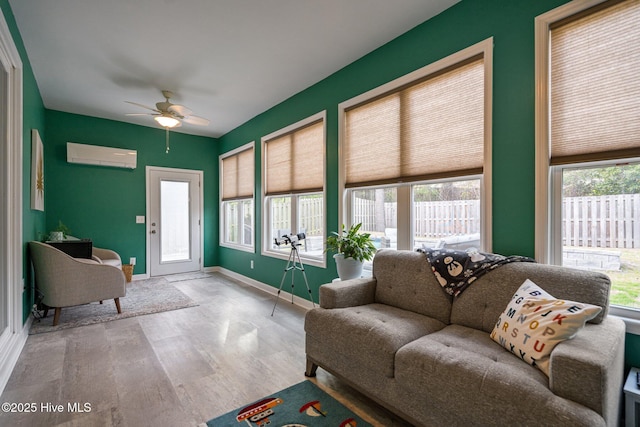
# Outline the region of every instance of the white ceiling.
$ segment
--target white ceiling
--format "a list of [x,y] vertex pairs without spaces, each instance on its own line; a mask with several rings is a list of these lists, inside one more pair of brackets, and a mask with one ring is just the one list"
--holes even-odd
[[50,109],[151,126],[155,126],[151,117],[126,117],[125,113],[140,113],[146,111],[123,101],[131,101],[151,106],[162,100],[161,89],[174,91],[172,102],[188,106],[197,115],[212,120],[208,126],[200,127],[184,124],[178,131],[191,134],[218,137],[298,92],[312,85],[454,4],[457,0],[9,0],[29,57],[44,104]]

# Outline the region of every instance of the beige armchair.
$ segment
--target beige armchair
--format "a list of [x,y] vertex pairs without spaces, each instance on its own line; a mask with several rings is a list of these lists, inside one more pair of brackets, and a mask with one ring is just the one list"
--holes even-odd
[[[30,255],[34,267],[36,284],[43,297],[42,302],[45,306],[45,318],[49,308],[55,308],[53,326],[58,325],[62,308],[110,299],[114,299],[117,311],[121,313],[119,298],[126,295],[125,276],[121,269],[111,265],[103,264],[96,260],[74,258],[47,244],[33,241],[29,243]],[[113,252],[116,256],[119,262],[119,256]]]

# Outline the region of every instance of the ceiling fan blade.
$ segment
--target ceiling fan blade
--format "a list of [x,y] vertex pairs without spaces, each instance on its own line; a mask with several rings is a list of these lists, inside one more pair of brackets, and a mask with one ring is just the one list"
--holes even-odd
[[147,106],[139,103],[128,101],[124,101],[130,104],[138,106],[155,112],[161,112],[156,109],[152,107]]
[[126,116],[155,116],[159,114],[147,113],[127,113]]
[[211,122],[207,119],[201,117],[190,115],[192,116],[185,117],[181,120],[184,122],[190,124],[202,126],[207,126]]
[[172,105],[168,107],[168,111],[172,113],[178,114],[178,115],[183,117],[190,116],[193,112],[188,108],[184,106],[176,104],[172,104]]

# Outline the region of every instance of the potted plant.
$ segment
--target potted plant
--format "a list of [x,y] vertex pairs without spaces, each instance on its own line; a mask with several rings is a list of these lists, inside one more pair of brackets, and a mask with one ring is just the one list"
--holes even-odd
[[333,232],[327,239],[325,252],[332,251],[337,253],[334,256],[338,273],[341,280],[346,280],[361,277],[364,261],[372,259],[376,251],[375,247],[369,233],[359,233],[362,224],[358,223],[345,230],[345,226],[343,223],[341,233]]
[[49,240],[54,241],[60,241],[66,239],[67,237],[71,232],[68,227],[59,220],[59,223],[57,227],[51,232],[49,236]]

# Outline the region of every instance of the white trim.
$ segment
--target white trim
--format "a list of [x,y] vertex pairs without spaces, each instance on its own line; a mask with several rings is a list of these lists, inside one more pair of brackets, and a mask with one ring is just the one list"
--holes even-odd
[[609,306],[609,315],[619,318],[625,322],[626,328],[626,332],[632,334],[636,335],[640,335],[640,310],[636,310],[624,307],[616,306]]
[[[255,156],[256,152],[255,147],[255,141],[252,141],[228,152],[219,155],[219,203],[218,203],[220,215],[219,226],[219,246],[231,249],[252,253],[256,253],[255,216],[256,211],[255,188]],[[223,166],[223,160],[227,158],[251,149],[254,153],[254,189],[253,196],[250,198],[238,199],[238,201],[249,200],[253,200],[252,224],[251,222],[252,232],[252,241],[251,245],[238,244],[225,241],[226,212],[223,208]]]
[[[221,267],[210,267],[205,269],[205,272],[218,272],[229,277],[240,281],[276,297],[278,294],[278,289],[272,286],[235,272]],[[305,309],[310,309],[314,307],[311,301],[294,295],[293,300],[294,304]],[[282,290],[280,294],[280,299],[291,303],[292,299],[291,293]],[[315,300],[315,307],[319,306],[318,302]]]
[[255,149],[255,141],[251,141],[251,142],[245,144],[241,146],[229,151],[219,155],[219,159],[220,161],[224,159],[240,153],[246,151],[250,149]]
[[[550,64],[549,60],[550,28],[553,23],[598,5],[608,0],[574,0],[541,15],[535,18],[535,80],[536,84],[535,109],[535,140],[536,154],[535,181],[536,185],[535,196],[535,257],[538,262],[562,265],[562,249],[560,239],[551,239],[552,235],[561,236],[561,214],[562,170],[566,168],[576,168],[586,164],[578,164],[550,167],[550,126],[549,93],[550,87],[549,76]],[[640,311],[618,306],[611,306],[608,311],[612,316],[619,317],[626,322],[627,333],[640,335]],[[615,164],[616,160],[615,161],[591,162],[589,166]]]
[[145,275],[150,278],[151,260],[151,247],[149,225],[148,226],[151,211],[150,200],[150,175],[152,171],[159,172],[183,173],[188,174],[197,174],[199,181],[199,193],[200,203],[198,207],[198,213],[200,220],[199,228],[200,248],[200,255],[199,270],[202,271],[204,263],[204,172],[199,170],[172,168],[147,165],[145,169],[145,187],[146,219],[145,223],[146,245],[146,270]]
[[[287,260],[289,255],[269,250],[271,241],[269,235],[271,227],[271,216],[268,207],[268,201],[265,195],[266,191],[266,165],[265,146],[268,141],[301,128],[318,121],[322,120],[323,140],[322,152],[323,172],[323,188],[322,192],[323,202],[324,229],[323,230],[323,243],[326,239],[327,233],[327,192],[326,188],[327,174],[326,148],[327,134],[326,110],[322,111],[269,134],[261,138],[261,171],[262,177],[261,181],[260,198],[262,206],[262,232],[261,255],[264,256]],[[325,252],[321,257],[310,257],[300,254],[301,259],[304,260],[305,264],[325,268],[327,263]],[[296,217],[293,212],[292,218]]]
[[[493,77],[493,36],[484,40],[439,60],[343,102],[338,105],[338,129],[339,133],[338,156],[338,190],[340,195],[338,204],[339,214],[339,224],[351,225],[351,204],[346,187],[346,183],[343,148],[345,139],[345,112],[349,108],[407,85],[478,55],[483,54],[484,70],[484,156],[483,173],[481,179],[481,215],[482,219],[481,228],[482,250],[490,252],[492,248],[492,135],[493,125],[492,121]],[[398,184],[398,224],[413,224],[408,214],[404,213],[405,207],[401,208],[401,199],[408,199],[410,207],[410,190],[406,195],[402,189],[403,184]],[[398,248],[410,249],[410,244],[413,233],[409,226],[402,230],[398,226]],[[404,242],[407,246],[401,246]]]
[[481,42],[485,71],[484,76],[485,82],[484,103],[484,149],[483,172],[480,179],[481,195],[481,216],[482,220],[481,225],[481,246],[485,252],[492,252],[492,229],[493,220],[492,215],[492,173],[493,169],[492,164],[493,155],[492,140],[493,118],[492,114],[493,110],[493,87],[492,83],[493,79],[493,37]]
[[6,112],[3,118],[4,131],[0,138],[0,159],[3,176],[0,180],[0,192],[5,196],[2,206],[3,211],[0,215],[0,251],[3,255],[0,282],[0,287],[7,289],[7,299],[6,303],[8,324],[4,334],[0,338],[0,378],[0,392],[3,390],[26,340],[26,332],[30,322],[23,324],[22,313],[24,286],[23,256],[24,250],[23,233],[23,155],[23,65],[4,16],[0,12],[0,62],[7,75],[3,80],[4,86],[0,90],[6,91],[6,103],[1,106],[0,111]]
[[8,346],[7,350],[0,352],[0,395],[6,386],[23,348],[28,338],[30,328],[32,324],[33,318],[30,316],[18,333],[13,334],[12,339]]
[[549,114],[549,48],[550,38],[549,34],[550,26],[555,22],[599,4],[607,0],[575,0],[536,17],[534,22],[535,34],[535,80],[536,84],[535,107],[535,145],[536,151],[535,164],[535,259],[542,263],[551,263],[553,259],[553,243],[550,238],[551,205],[549,199],[551,189]]
[[493,47],[493,36],[439,60],[382,85],[342,102],[338,106],[340,115],[343,115],[345,110],[355,105],[368,101],[368,100],[394,90],[402,86],[410,84],[424,77],[435,73],[471,58],[479,54],[484,54],[486,58],[492,59],[491,51]]
[[262,137],[261,140],[262,147],[264,147],[264,144],[268,141],[276,138],[282,135],[293,132],[317,121],[322,120],[324,123],[326,129],[326,110],[324,110],[303,119],[297,122],[275,131],[269,134]]

